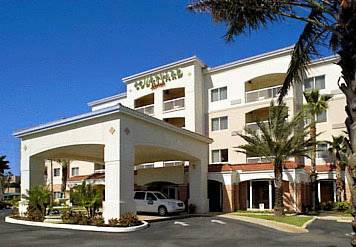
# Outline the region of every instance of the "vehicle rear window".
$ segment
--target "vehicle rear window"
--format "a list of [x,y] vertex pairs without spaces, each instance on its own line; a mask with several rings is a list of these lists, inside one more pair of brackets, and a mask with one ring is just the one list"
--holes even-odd
[[159,193],[154,193],[157,198],[160,199],[167,199],[163,194]]
[[134,198],[134,199],[139,200],[144,200],[145,198],[145,192],[136,192]]

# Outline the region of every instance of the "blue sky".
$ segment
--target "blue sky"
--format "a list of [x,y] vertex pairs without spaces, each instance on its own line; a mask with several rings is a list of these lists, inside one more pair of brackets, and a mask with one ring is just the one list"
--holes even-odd
[[256,33],[240,36],[232,43],[227,43],[223,40],[224,26],[213,23],[209,15],[189,13],[186,9],[186,4],[190,1],[176,0],[115,1],[103,0],[63,0],[59,1],[45,0],[41,1],[13,0],[2,0],[0,7],[0,80],[1,112],[0,131],[0,154],[7,155],[13,172],[19,174],[19,141],[12,136],[14,130],[28,127],[88,111],[87,102],[125,91],[126,89],[120,78],[157,66],[197,54],[209,67],[291,45],[295,42],[302,27],[299,23],[289,21],[269,27]]

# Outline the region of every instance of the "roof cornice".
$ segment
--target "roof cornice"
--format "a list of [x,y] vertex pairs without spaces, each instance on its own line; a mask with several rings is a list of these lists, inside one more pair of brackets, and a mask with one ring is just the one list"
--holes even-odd
[[260,54],[255,56],[249,57],[231,62],[226,64],[221,65],[211,68],[206,69],[206,73],[213,73],[232,68],[233,67],[238,67],[263,60],[268,59],[275,57],[282,56],[287,54],[291,54],[294,48],[294,45],[285,48],[279,49],[273,51]]
[[172,67],[182,66],[189,63],[196,62],[202,67],[206,67],[206,66],[197,56],[193,56],[171,63],[167,64],[151,69],[144,71],[121,79],[127,84],[133,80],[135,80],[147,75],[154,73],[160,72],[160,71],[168,69]]
[[179,128],[175,126],[158,119],[124,106],[121,103],[116,106],[110,107],[95,111],[56,121],[45,124],[22,130],[16,131],[13,135],[18,138],[20,138],[34,134],[58,128],[71,125],[82,122],[97,118],[119,113],[125,114],[134,118],[142,120],[150,123],[170,130],[193,138],[202,142],[209,143],[209,144],[213,142],[212,139],[194,132],[185,129]]
[[91,107],[102,104],[116,100],[122,99],[127,97],[127,93],[125,92],[118,94],[104,98],[89,102],[89,103],[86,104],[90,107]]

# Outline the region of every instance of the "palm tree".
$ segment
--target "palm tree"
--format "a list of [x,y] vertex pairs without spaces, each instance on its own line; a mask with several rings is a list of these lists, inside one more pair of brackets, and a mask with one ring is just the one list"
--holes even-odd
[[6,160],[6,156],[0,156],[0,201],[3,200],[4,188],[4,180],[5,170],[6,170],[10,169],[9,165],[9,161]]
[[[235,36],[262,28],[268,24],[272,24],[290,19],[297,20],[305,24],[304,28],[295,44],[290,63],[284,83],[279,96],[279,103],[287,93],[289,88],[295,83],[302,83],[306,75],[306,71],[310,62],[314,56],[319,54],[325,47],[329,47],[332,52],[341,56],[338,64],[341,68],[342,75],[337,83],[339,87],[346,97],[346,104],[345,109],[347,116],[345,122],[348,134],[347,146],[349,155],[348,158],[348,170],[352,197],[356,198],[356,100],[356,6],[356,0],[302,0],[298,1],[274,0],[265,1],[257,0],[192,0],[192,4],[188,5],[188,9],[197,12],[207,12],[211,14],[215,22],[226,24],[226,29],[225,40],[232,41]],[[354,220],[352,224],[354,232],[356,233],[356,201],[355,199],[352,203]],[[356,234],[352,238],[351,245],[356,246]],[[340,83],[341,77],[344,82]]]
[[333,97],[329,95],[320,95],[319,90],[309,90],[304,92],[304,96],[307,103],[304,107],[307,117],[310,121],[310,136],[315,144],[311,151],[311,167],[310,178],[311,182],[312,202],[312,210],[315,211],[316,209],[316,205],[319,200],[318,199],[317,186],[316,182],[317,178],[316,161],[316,156],[317,148],[316,143],[317,129],[316,131],[317,116],[328,109],[328,101]]
[[340,202],[344,200],[344,183],[341,176],[341,171],[344,170],[346,163],[347,165],[346,156],[346,148],[344,144],[344,136],[340,135],[341,136],[332,136],[332,142],[328,141],[329,149],[328,148],[329,153],[333,156],[335,162],[336,168],[336,202]]
[[247,154],[264,158],[271,161],[274,165],[275,183],[275,197],[274,214],[280,216],[284,214],[282,178],[283,166],[283,162],[291,157],[302,156],[306,156],[307,154],[313,146],[312,138],[308,138],[309,132],[307,127],[300,129],[301,124],[303,121],[303,113],[299,113],[290,121],[287,120],[288,116],[288,109],[283,102],[276,107],[272,101],[269,111],[268,122],[257,121],[258,131],[249,128],[245,128],[246,134],[237,134],[241,137],[248,143],[237,147],[240,148],[239,152],[243,152]]
[[68,172],[70,165],[70,160],[65,159],[61,159],[56,161],[61,165],[62,176],[61,179],[62,179],[61,186],[61,191],[65,196],[67,182],[68,178]]

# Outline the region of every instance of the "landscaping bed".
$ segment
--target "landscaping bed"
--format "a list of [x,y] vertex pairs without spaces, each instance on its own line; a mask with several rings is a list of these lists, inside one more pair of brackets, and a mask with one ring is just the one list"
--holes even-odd
[[263,213],[243,212],[235,212],[237,213],[233,213],[238,216],[242,216],[254,218],[267,220],[274,221],[287,224],[292,225],[299,227],[303,227],[302,226],[313,218],[312,216],[296,215],[295,215],[276,216],[271,213]]

